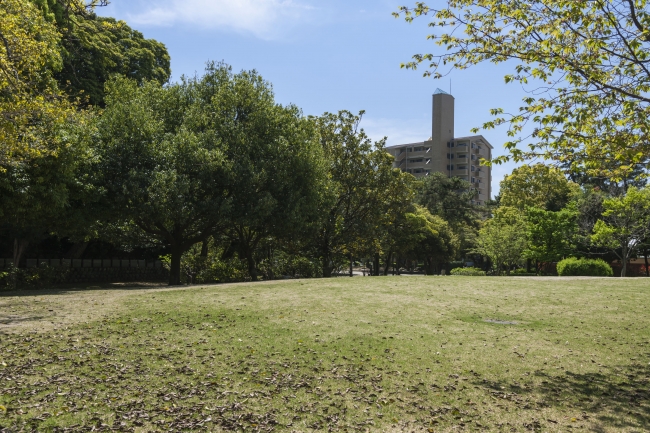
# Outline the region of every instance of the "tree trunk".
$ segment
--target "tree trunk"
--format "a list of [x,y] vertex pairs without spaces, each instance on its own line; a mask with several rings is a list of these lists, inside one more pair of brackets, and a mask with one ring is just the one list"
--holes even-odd
[[647,247],[644,251],[645,268],[646,272],[646,277],[650,277],[650,271],[648,261],[648,256],[647,258],[648,252]]
[[201,252],[200,256],[206,258],[207,258],[209,250],[209,239],[207,239],[202,242],[202,245]]
[[327,249],[323,249],[322,254],[322,269],[323,277],[326,278],[331,278],[332,274],[332,267],[330,263],[330,257],[329,252]]
[[531,273],[531,265],[532,261],[529,257],[526,261],[526,271],[527,273]]
[[174,286],[181,285],[181,260],[182,252],[181,248],[176,246],[172,246],[171,251],[171,259],[170,268],[169,285]]
[[246,250],[245,254],[248,266],[248,271],[252,281],[257,281],[257,273],[256,264],[253,256],[253,252],[250,248],[246,248]]
[[380,274],[380,257],[378,253],[377,252],[374,256],[374,261],[373,259],[374,265],[374,276],[379,276]]
[[19,267],[20,263],[25,252],[29,244],[29,240],[16,238],[15,237],[14,242],[13,261],[14,267]]
[[389,252],[386,260],[384,270],[383,272],[384,276],[387,276],[388,274],[391,261],[392,257],[392,252]]
[[351,253],[349,256],[349,276],[352,277],[353,277],[353,258]]

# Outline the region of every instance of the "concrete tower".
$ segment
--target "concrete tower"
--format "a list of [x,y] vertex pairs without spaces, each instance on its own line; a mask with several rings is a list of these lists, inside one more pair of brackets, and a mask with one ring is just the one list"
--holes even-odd
[[473,202],[479,204],[485,204],[491,197],[491,185],[492,179],[490,167],[482,166],[480,160],[491,160],[493,147],[482,135],[455,137],[454,132],[454,97],[438,88],[432,96],[432,123],[431,138],[427,141],[390,146],[387,150],[395,158],[393,166],[418,177],[427,176],[434,172],[443,173],[450,177],[458,177],[469,182],[476,192]]
[[432,131],[431,140],[436,148],[446,148],[448,143],[454,139],[454,97],[440,89],[436,89],[432,97]]

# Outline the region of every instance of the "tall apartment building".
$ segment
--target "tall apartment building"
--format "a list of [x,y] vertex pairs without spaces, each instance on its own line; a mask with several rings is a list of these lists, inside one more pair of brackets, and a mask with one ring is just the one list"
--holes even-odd
[[473,203],[483,204],[491,198],[491,168],[479,164],[480,159],[491,160],[493,146],[481,135],[454,137],[454,97],[438,88],[433,95],[432,126],[432,135],[428,141],[390,146],[385,149],[395,157],[393,167],[398,168],[419,177],[426,176],[433,172],[441,172],[446,174],[450,177],[459,177],[470,182],[477,192]]

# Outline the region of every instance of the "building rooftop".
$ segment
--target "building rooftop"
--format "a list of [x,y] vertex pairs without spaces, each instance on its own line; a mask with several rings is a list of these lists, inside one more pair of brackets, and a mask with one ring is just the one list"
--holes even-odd
[[494,149],[494,147],[481,135],[474,135],[472,136],[458,137],[454,137],[454,141],[469,140],[473,140],[477,141],[480,140],[487,145],[490,149]]

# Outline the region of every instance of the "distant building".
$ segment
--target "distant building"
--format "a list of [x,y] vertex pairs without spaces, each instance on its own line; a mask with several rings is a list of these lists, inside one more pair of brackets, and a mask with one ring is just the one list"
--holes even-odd
[[483,204],[491,198],[491,168],[479,164],[480,159],[491,160],[493,146],[481,135],[461,137],[454,137],[454,97],[438,88],[433,95],[432,126],[432,134],[430,139],[426,141],[392,146],[387,147],[387,151],[395,157],[393,166],[418,177],[426,176],[433,172],[441,172],[446,174],[450,177],[459,177],[470,182],[477,191],[474,203]]

